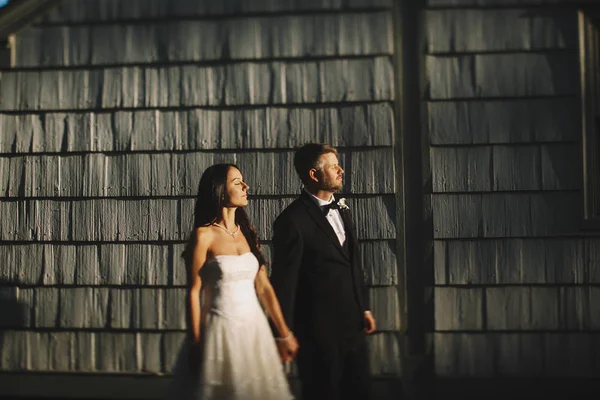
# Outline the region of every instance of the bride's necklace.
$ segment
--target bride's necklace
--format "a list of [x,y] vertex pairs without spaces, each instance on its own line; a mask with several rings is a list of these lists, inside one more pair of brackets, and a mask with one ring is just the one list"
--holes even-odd
[[213,225],[218,227],[222,229],[228,234],[233,237],[239,232],[240,226],[238,225],[236,225],[237,227],[235,231],[231,232],[225,227],[217,223],[213,223]]

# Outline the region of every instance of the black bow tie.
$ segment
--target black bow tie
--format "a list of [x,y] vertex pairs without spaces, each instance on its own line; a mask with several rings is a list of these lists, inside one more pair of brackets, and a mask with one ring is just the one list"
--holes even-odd
[[323,211],[324,215],[327,215],[331,209],[340,209],[339,205],[335,202],[331,202],[331,203],[324,205],[320,206],[321,210]]

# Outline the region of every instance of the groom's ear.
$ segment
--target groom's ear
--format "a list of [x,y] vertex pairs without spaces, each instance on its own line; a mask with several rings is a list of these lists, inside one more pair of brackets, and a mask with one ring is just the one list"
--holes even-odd
[[313,168],[312,167],[309,171],[308,175],[311,182],[319,183],[318,173],[317,175],[317,169]]

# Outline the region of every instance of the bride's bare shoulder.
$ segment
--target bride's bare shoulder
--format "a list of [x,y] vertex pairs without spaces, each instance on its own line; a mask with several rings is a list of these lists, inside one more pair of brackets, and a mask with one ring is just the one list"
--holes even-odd
[[205,225],[207,226],[202,226],[195,228],[195,234],[197,238],[206,237],[212,236],[214,231],[214,227],[210,225]]
[[196,244],[209,245],[213,238],[214,234],[214,229],[210,226],[203,226],[195,228],[194,233],[194,240]]

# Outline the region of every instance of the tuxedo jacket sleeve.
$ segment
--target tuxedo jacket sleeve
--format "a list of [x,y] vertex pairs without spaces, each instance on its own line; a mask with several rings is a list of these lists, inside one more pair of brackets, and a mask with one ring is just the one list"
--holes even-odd
[[341,210],[343,220],[346,226],[347,239],[351,241],[353,262],[353,270],[356,275],[355,280],[357,284],[359,292],[362,298],[363,311],[371,311],[369,293],[365,283],[365,279],[363,271],[364,267],[358,254],[358,242],[354,225],[352,218],[348,210]]
[[303,241],[300,232],[291,219],[285,214],[281,214],[274,223],[273,246],[274,250],[272,258],[272,264],[270,280],[280,304],[282,312],[286,322],[292,331],[294,328],[294,312],[299,272],[302,261],[303,247]]

